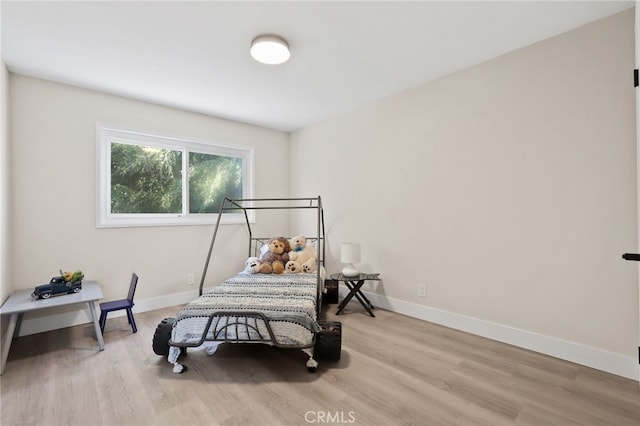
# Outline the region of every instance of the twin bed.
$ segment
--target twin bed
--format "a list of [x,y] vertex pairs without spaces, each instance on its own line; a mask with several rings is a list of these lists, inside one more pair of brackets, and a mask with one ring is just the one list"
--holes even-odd
[[[302,349],[309,357],[306,365],[309,371],[316,371],[318,364],[317,359],[339,360],[341,350],[341,323],[319,320],[322,299],[327,295],[324,283],[325,242],[324,237],[324,220],[320,196],[315,198],[223,200],[211,242],[200,285],[200,296],[179,311],[175,318],[165,318],[157,327],[153,341],[153,349],[156,354],[166,356],[174,368],[175,373],[183,372],[186,367],[179,362],[181,355],[186,355],[186,348],[207,345],[207,353],[212,355],[220,343],[261,343],[279,347]],[[316,246],[318,266],[314,273],[283,274],[254,274],[240,273],[203,293],[203,286],[211,258],[222,214],[227,211],[241,211],[244,215],[248,232],[249,246],[248,256],[257,256],[261,246],[271,238],[253,237],[248,211],[258,209],[313,209],[317,215],[317,235],[306,238]],[[332,299],[337,295],[330,294]]]

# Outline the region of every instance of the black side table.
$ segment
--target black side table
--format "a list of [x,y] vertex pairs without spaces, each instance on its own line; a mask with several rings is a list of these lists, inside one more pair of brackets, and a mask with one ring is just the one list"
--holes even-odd
[[345,276],[341,273],[340,273],[330,275],[330,279],[337,281],[343,281],[350,291],[348,295],[343,300],[339,305],[336,315],[340,315],[345,307],[354,296],[372,317],[376,317],[372,311],[374,307],[365,295],[362,293],[361,288],[367,280],[378,281],[380,280],[379,273],[369,274],[361,273],[356,276]]

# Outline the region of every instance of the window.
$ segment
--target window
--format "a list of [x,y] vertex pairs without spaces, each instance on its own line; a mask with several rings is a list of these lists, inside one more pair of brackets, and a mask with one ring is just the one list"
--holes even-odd
[[[253,189],[253,148],[223,145],[215,142],[126,130],[97,125],[97,186],[97,227],[143,226],[215,223],[223,198],[251,198]],[[226,212],[221,219],[221,223],[235,223],[244,222],[244,216]]]

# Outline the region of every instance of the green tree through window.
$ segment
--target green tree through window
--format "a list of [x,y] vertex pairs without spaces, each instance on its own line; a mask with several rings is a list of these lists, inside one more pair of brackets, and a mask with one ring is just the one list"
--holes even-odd
[[235,198],[242,198],[242,159],[201,153],[189,152],[189,213],[219,213],[220,205],[224,197]]
[[180,213],[182,209],[182,151],[119,143],[111,143],[111,213]]
[[[98,176],[98,207],[96,223],[98,227],[125,226],[149,226],[187,224],[214,224],[223,198],[251,198],[253,194],[253,148],[218,144],[208,141],[118,129],[97,125]],[[221,219],[223,223],[239,223],[244,217],[239,212],[226,212]]]

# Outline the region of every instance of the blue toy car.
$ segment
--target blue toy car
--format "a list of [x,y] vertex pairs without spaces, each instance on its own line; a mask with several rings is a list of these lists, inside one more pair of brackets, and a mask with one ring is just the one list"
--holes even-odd
[[82,289],[82,281],[68,282],[61,276],[58,277],[53,277],[49,283],[37,286],[31,296],[35,299],[47,299],[53,296],[65,294],[76,293]]

